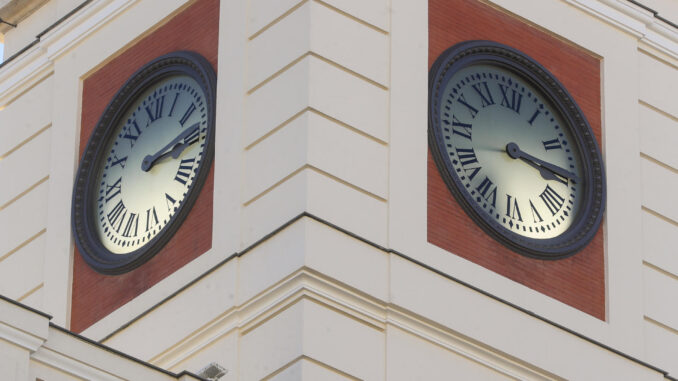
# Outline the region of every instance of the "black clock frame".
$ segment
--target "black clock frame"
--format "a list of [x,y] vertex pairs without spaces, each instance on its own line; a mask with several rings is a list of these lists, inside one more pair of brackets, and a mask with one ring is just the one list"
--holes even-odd
[[[551,260],[566,258],[575,254],[584,248],[594,237],[602,220],[606,196],[605,174],[601,153],[590,126],[583,113],[566,89],[551,73],[535,60],[514,48],[492,41],[475,40],[463,42],[450,47],[439,56],[431,68],[429,74],[429,99],[428,118],[429,146],[438,169],[449,190],[471,219],[493,238],[511,250],[525,256],[538,259]],[[522,236],[507,229],[497,222],[489,218],[484,218],[485,212],[477,205],[454,173],[450,158],[446,155],[439,117],[443,91],[454,74],[459,70],[474,64],[488,64],[502,67],[523,78],[548,98],[563,118],[572,133],[580,152],[584,172],[582,180],[584,186],[582,203],[572,225],[561,235],[547,239],[535,239]]]
[[[72,228],[76,244],[85,262],[97,272],[108,275],[116,275],[128,272],[140,266],[159,252],[179,228],[197,199],[210,170],[214,154],[214,139],[216,84],[216,75],[210,63],[202,56],[194,52],[186,51],[177,51],[159,57],[149,62],[134,73],[118,91],[106,108],[92,132],[81,159],[74,184],[72,202]],[[97,235],[95,225],[95,206],[98,172],[108,153],[106,148],[117,127],[134,101],[149,88],[165,78],[173,75],[186,75],[192,77],[200,86],[206,98],[207,118],[206,145],[202,161],[194,180],[179,208],[162,230],[145,245],[131,253],[117,254],[111,252],[103,246]]]

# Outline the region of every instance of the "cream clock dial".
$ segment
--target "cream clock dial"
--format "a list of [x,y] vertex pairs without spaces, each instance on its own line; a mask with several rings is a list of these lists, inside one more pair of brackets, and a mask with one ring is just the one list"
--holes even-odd
[[154,84],[134,102],[114,133],[115,138],[109,143],[109,154],[106,159],[99,178],[98,197],[95,201],[98,218],[97,233],[104,247],[116,254],[129,253],[143,246],[159,233],[172,218],[185,199],[195,179],[195,175],[203,161],[206,145],[207,117],[204,93],[196,81],[189,76],[180,75],[168,77]]
[[540,239],[557,237],[570,227],[580,205],[582,164],[579,151],[569,130],[549,100],[519,76],[501,67],[483,64],[478,64],[459,70],[450,80],[442,93],[446,103],[439,112],[443,124],[442,135],[446,142],[444,147],[456,174],[478,207],[507,229],[521,236]]

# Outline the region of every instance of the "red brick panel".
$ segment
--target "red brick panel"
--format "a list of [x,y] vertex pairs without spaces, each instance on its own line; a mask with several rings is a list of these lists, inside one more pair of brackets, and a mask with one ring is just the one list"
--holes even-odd
[[[427,203],[428,241],[433,244],[600,319],[605,321],[605,285],[603,236],[601,227],[592,241],[584,250],[569,258],[555,261],[549,261],[527,258],[508,249],[489,236],[470,219],[449,192],[429,152],[428,161],[428,199]],[[469,40],[491,40],[511,46],[527,54],[542,64],[561,81],[579,105],[589,122],[597,139],[601,141],[600,60],[591,54],[517,18],[487,5],[471,0],[429,0],[429,68],[442,52],[456,43]]]
[[[161,251],[150,260],[133,271],[121,275],[109,276],[97,273],[86,264],[76,248],[74,261],[72,294],[71,329],[75,332],[82,331],[211,248],[212,238],[213,192],[213,165],[201,192],[188,216],[174,236]],[[217,70],[219,0],[199,0],[174,16],[164,24],[122,52],[84,80],[81,123],[80,156],[84,150],[86,143],[102,112],[125,81],[139,68],[156,57],[178,50],[189,50],[201,53]]]

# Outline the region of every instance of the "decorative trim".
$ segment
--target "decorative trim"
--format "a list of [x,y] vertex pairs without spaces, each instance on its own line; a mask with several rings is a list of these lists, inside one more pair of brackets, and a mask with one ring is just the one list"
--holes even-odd
[[[308,268],[302,268],[276,284],[263,295],[241,307],[232,310],[182,342],[153,361],[169,368],[179,363],[191,355],[208,346],[227,334],[237,329],[242,336],[301,301],[305,300],[335,311],[383,333],[391,325],[431,343],[438,345],[459,355],[488,367],[506,376],[518,379],[549,379],[551,375],[505,357],[450,331],[435,328],[434,324],[394,306],[382,303],[369,297],[359,295]],[[233,324],[233,319],[248,314],[248,319]],[[206,330],[219,332],[219,335],[206,336],[202,333]]]
[[[107,352],[112,355],[117,356],[171,377],[178,379],[182,377],[187,377],[192,380],[209,381],[188,371],[183,371],[177,374],[157,366],[151,363],[129,355],[80,335],[58,326],[50,323],[49,328],[66,335],[73,339],[84,341],[85,344]],[[56,365],[60,369],[64,369],[55,364],[60,364],[67,363],[75,369],[81,369],[86,372],[91,372],[91,366],[84,364],[87,359],[79,358],[76,364],[71,364],[74,360],[50,348],[49,341],[47,341],[44,350],[53,353],[42,353],[42,350],[33,357],[39,361],[47,360],[53,362],[45,362],[52,365]],[[120,380],[117,376],[114,380]],[[55,333],[50,332],[50,336]],[[100,378],[92,378],[97,380]]]
[[[469,340],[453,332],[444,330],[433,322],[424,322],[419,317],[392,304],[386,304],[374,298],[361,295],[346,288],[308,268],[303,268],[281,280],[264,294],[259,295],[241,306],[227,311],[221,316],[202,327],[154,360],[168,367],[172,366],[235,329],[242,327],[244,323],[238,321],[242,314],[256,314],[262,316],[270,312],[273,297],[278,298],[278,308],[283,308],[285,300],[296,299],[301,295],[305,297],[309,295],[331,295],[333,300],[337,300],[337,295],[341,295],[344,304],[359,312],[359,316],[367,317],[370,322],[375,319],[385,324],[401,321],[402,327],[409,327],[408,331],[420,337],[430,336],[435,339],[430,342],[447,341],[441,335],[451,335],[464,342]],[[321,218],[307,212],[302,212],[242,251],[231,255],[196,278],[118,328],[99,341],[103,342],[118,334],[159,307],[193,286],[230,261],[244,255],[286,228],[304,218],[320,223],[386,253],[395,255],[402,259],[529,316],[634,363],[660,373],[670,379],[667,372],[644,361],[622,352],[504,299],[430,266],[396,250],[385,247]],[[268,306],[269,311],[257,310],[256,306]],[[501,360],[513,365],[513,360],[500,357]],[[419,335],[418,331],[429,332],[425,336]],[[245,312],[245,306],[250,306],[251,312]],[[411,327],[417,324],[423,324],[422,328]],[[246,321],[251,321],[257,317],[251,316]],[[280,300],[280,294],[288,295]],[[515,369],[511,368],[510,374],[514,374]],[[525,371],[534,372],[531,367]],[[480,345],[479,349],[487,350]],[[310,285],[306,287],[304,280]],[[395,317],[389,320],[389,315]],[[326,291],[316,292],[321,289]]]
[[28,333],[15,328],[8,325],[0,321],[0,338],[30,351],[30,352],[34,352],[44,344],[45,339],[37,337]]
[[[26,66],[33,61],[41,61],[38,66],[47,65],[51,66],[56,59],[74,46],[79,41],[94,33],[113,17],[135,4],[137,0],[101,0],[95,1],[87,0],[68,15],[39,34],[40,38],[32,42],[16,54],[16,58],[11,61],[7,60],[0,66],[0,83],[10,82],[10,86],[0,87],[0,105],[4,103],[7,96],[27,86],[25,83],[41,73],[33,70],[21,70],[21,66]],[[660,37],[658,32],[648,34],[646,27],[648,20],[654,20],[654,24],[662,22],[648,15],[646,10],[634,9],[630,2],[622,5],[618,1],[608,0],[602,2],[590,0],[564,0],[569,4],[602,21],[608,23],[636,36],[643,41],[678,60],[678,30],[660,29],[669,35],[664,35],[672,44]],[[75,28],[94,17],[98,18],[96,24],[83,28]],[[111,3],[111,7],[83,7],[92,3],[97,4]],[[60,34],[55,31],[64,29],[73,30],[73,33],[66,33]],[[58,44],[64,48],[53,48]],[[30,48],[38,45],[34,50]]]
[[107,372],[95,368],[82,362],[82,359],[76,360],[48,348],[41,348],[30,357],[34,360],[55,368],[61,371],[72,375],[76,377],[88,380],[119,381],[120,378]]
[[636,1],[626,0],[564,0],[569,4],[598,19],[633,35],[641,41],[678,60],[678,28],[672,27],[672,23],[667,23],[661,18],[655,17],[654,13],[642,6],[637,5]]

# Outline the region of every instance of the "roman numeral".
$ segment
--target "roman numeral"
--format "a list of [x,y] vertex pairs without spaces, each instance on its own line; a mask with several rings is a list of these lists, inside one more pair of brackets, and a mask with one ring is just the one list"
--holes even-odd
[[168,114],[168,116],[172,116],[174,109],[180,94],[181,93],[177,92],[173,101],[172,105]]
[[542,142],[546,151],[554,149],[562,149],[562,147],[559,140],[557,138],[552,140],[542,141]]
[[191,144],[199,139],[200,129],[201,128],[197,127],[187,136],[184,139],[184,143],[189,144]]
[[468,109],[471,114],[472,118],[476,118],[475,117],[479,111],[468,103],[467,102],[463,94],[460,94],[459,98],[456,100],[463,105]]
[[133,237],[137,236],[138,228],[138,215],[134,213],[130,213],[129,217],[126,224],[122,234],[122,236],[127,237]]
[[[155,207],[151,208],[153,209],[147,209],[146,214],[146,230],[144,231],[148,232],[150,229],[152,227],[159,223]],[[166,197],[170,197],[167,195],[166,193]]]
[[[472,140],[472,124],[463,123],[458,120],[455,115],[452,115],[452,133],[463,137],[469,140]],[[448,120],[443,120],[444,123],[448,125],[450,124]]]
[[187,159],[182,159],[176,175],[174,179],[184,185],[186,185],[188,179],[189,179],[195,158],[189,158]]
[[121,177],[112,185],[110,185],[106,184],[106,203],[107,203],[121,192]]
[[517,198],[511,197],[513,196],[507,194],[507,199],[506,216],[510,217],[510,218],[515,220],[517,214],[517,217],[518,221],[523,222],[522,217],[519,208],[517,200]]
[[[478,83],[471,86],[477,92],[481,99],[481,104],[483,108],[487,106],[492,105],[495,103],[490,92],[487,82],[483,82],[479,83],[483,85],[481,88]],[[484,91],[483,93],[483,89],[484,87]]]
[[190,117],[192,113],[196,110],[196,108],[195,104],[191,103],[191,104],[182,117],[179,122],[183,128],[184,125]]
[[462,165],[465,166],[472,163],[477,163],[478,161],[474,151],[473,148],[468,149],[462,148],[456,148],[457,155]]
[[[109,223],[110,223],[112,228],[117,232],[119,232],[120,228],[125,217],[127,211],[121,199],[107,215]],[[119,222],[117,228],[115,226],[119,219]]]
[[537,109],[528,121],[528,122],[531,126],[535,120],[541,112],[539,111],[541,110]]
[[166,193],[165,195],[166,197],[166,202],[168,210],[169,211],[171,211],[173,207],[176,202],[176,200]]
[[550,211],[552,215],[555,215],[560,209],[564,203],[565,199],[556,192],[548,185],[547,185],[544,191],[539,196]]
[[533,218],[533,222],[535,223],[539,222],[543,222],[543,220],[542,218],[533,204],[531,200],[529,200],[529,202]]
[[[125,131],[123,138],[127,139],[130,141],[131,147],[133,147],[141,132],[136,120],[133,120],[132,122]],[[134,133],[136,130],[136,134]]]
[[164,95],[160,97],[149,103],[149,105],[145,107],[145,109],[150,119],[151,123],[158,119],[158,118],[162,117],[162,112],[164,101],[165,96]]
[[478,161],[473,148],[469,149],[461,148],[456,148],[457,155],[462,166],[471,181],[480,170],[481,168],[480,166],[476,166],[472,168],[466,168],[467,165],[475,163],[478,163]]
[[115,166],[116,165],[120,165],[122,169],[124,169],[126,164],[127,156],[126,156],[122,158],[118,158],[114,153],[113,158],[113,162],[111,163],[111,167]]
[[[482,181],[476,188],[476,189],[485,200],[489,202],[494,208],[496,201],[496,190],[497,188],[490,179],[486,176]],[[492,200],[490,203],[490,197]]]
[[519,114],[521,105],[522,98],[522,94],[518,93],[515,89],[511,89],[511,95],[510,100],[507,93],[509,88],[499,83],[498,85],[501,91],[502,96],[502,100],[500,104],[505,107],[509,108]]

